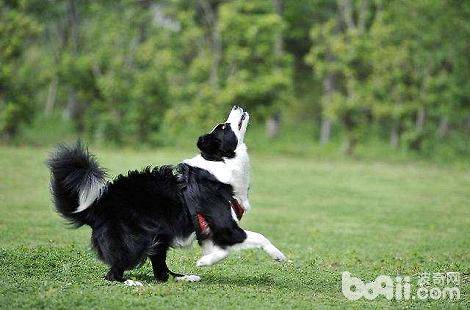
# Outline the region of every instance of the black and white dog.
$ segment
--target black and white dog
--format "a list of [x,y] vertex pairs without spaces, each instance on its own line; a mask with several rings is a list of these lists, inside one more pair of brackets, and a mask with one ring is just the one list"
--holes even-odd
[[127,176],[120,175],[111,182],[105,181],[105,173],[85,147],[79,143],[72,147],[59,146],[48,162],[51,172],[51,189],[57,211],[77,227],[87,224],[92,228],[91,242],[100,259],[111,267],[105,278],[109,280],[125,282],[129,285],[143,285],[139,282],[124,279],[123,272],[142,264],[149,256],[156,280],[164,282],[172,275],[176,280],[199,281],[199,276],[178,274],[169,270],[166,264],[166,256],[169,248],[190,245],[196,236],[203,250],[203,256],[196,262],[199,267],[212,265],[227,257],[231,251],[252,248],[261,248],[277,261],[285,260],[285,256],[261,234],[244,230],[239,227],[238,222],[244,212],[250,208],[248,197],[249,175],[249,159],[244,139],[250,115],[241,108],[233,107],[225,123],[218,124],[210,133],[199,137],[197,144],[200,154],[175,166],[164,166],[128,172]]

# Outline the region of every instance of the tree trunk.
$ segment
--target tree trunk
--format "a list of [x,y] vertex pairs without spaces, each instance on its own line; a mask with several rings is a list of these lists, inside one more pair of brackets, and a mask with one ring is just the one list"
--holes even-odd
[[365,32],[366,24],[368,16],[369,8],[369,4],[368,0],[362,0],[360,4],[360,7],[358,15],[358,28],[360,33],[364,33]]
[[[338,24],[343,26],[343,31],[345,34],[352,33],[357,29],[356,24],[354,18],[354,8],[352,0],[338,0],[338,6],[339,12],[338,16],[339,20]],[[343,118],[343,124],[346,131],[346,136],[345,147],[344,151],[345,155],[352,156],[354,152],[357,141],[354,131],[357,125],[354,120],[350,112],[346,112]],[[345,75],[346,96],[349,98],[354,97],[355,91],[353,81],[349,75]],[[346,35],[346,42],[348,43],[348,38]]]
[[438,131],[438,135],[440,138],[444,138],[448,136],[450,128],[449,124],[449,120],[447,116],[442,116],[444,117],[441,117],[439,126]]
[[[68,24],[70,36],[69,39],[69,44],[73,54],[77,54],[79,49],[79,18],[76,4],[76,0],[69,0],[68,5]],[[74,121],[79,131],[83,130],[83,125],[81,122],[81,118],[83,110],[80,103],[77,98],[77,91],[71,85],[68,91],[68,95],[67,104],[64,113],[64,117]]]
[[328,143],[330,139],[331,133],[331,120],[324,116],[321,121],[320,143],[321,144],[323,145]]
[[[329,103],[332,97],[333,93],[335,89],[335,79],[333,73],[329,73],[325,78],[323,82],[324,98],[327,100],[324,100],[324,105]],[[325,144],[330,141],[331,131],[331,120],[323,113],[321,121],[320,142],[321,144]]]
[[79,132],[83,131],[84,127],[82,116],[83,116],[83,107],[77,99],[77,95],[75,89],[71,88],[70,88],[68,92],[68,95],[66,107],[64,111],[64,118],[75,121],[74,122],[76,127]]
[[57,77],[54,77],[49,86],[48,94],[46,103],[45,110],[44,109],[45,116],[50,116],[53,112],[56,100],[57,91],[57,87],[58,81]]
[[424,107],[420,107],[417,112],[415,124],[415,128],[417,132],[415,137],[414,140],[410,141],[409,145],[410,149],[418,151],[421,149],[423,140],[424,138],[424,128],[426,117],[426,112]]
[[[266,134],[269,139],[272,139],[278,137],[280,133],[281,117],[279,112],[275,112],[270,115],[266,121]],[[282,57],[283,53],[283,42],[282,33],[278,33],[275,39],[273,48],[273,52],[276,58],[276,62]],[[272,0],[272,4],[277,15],[282,17],[283,11],[283,4],[282,0]],[[278,65],[275,64],[274,70],[278,70]]]
[[342,119],[343,125],[346,131],[346,138],[344,151],[345,155],[352,156],[354,152],[357,142],[357,138],[356,134],[354,131],[355,127],[356,129],[357,124],[352,115],[351,112],[346,112]]
[[280,124],[281,122],[280,113],[273,113],[266,121],[266,133],[267,137],[271,139],[275,138],[279,136],[280,130]]
[[400,129],[400,125],[399,121],[395,121],[392,126],[390,134],[390,146],[395,149],[396,149],[399,147],[400,137],[400,132],[399,134]]
[[217,89],[219,86],[219,68],[222,56],[222,46],[221,42],[220,33],[217,20],[216,20],[212,30],[213,53],[213,58],[211,67],[210,78],[211,84]]
[[[274,54],[277,56],[281,56],[283,53],[283,41],[282,34],[280,34],[276,36],[274,44]],[[272,0],[272,3],[275,11],[278,16],[282,17],[283,13],[283,4],[282,0]]]
[[347,134],[347,138],[345,142],[344,154],[348,156],[352,156],[354,153],[355,148],[357,143],[357,139],[351,134]]
[[416,130],[421,131],[425,128],[424,127],[426,117],[426,113],[424,107],[420,107],[417,113],[415,126]]
[[64,111],[64,117],[73,121],[78,113],[78,104],[76,98],[76,93],[74,89],[69,89],[68,91],[67,102],[66,107]]
[[470,133],[470,116],[468,116],[465,123],[466,123],[466,127],[465,125],[466,129],[465,127],[467,133]]
[[6,126],[3,129],[0,136],[2,140],[8,142],[16,136],[18,130],[18,126],[16,126],[16,123],[11,123]]
[[69,0],[68,7],[68,20],[70,32],[70,40],[71,46],[73,51],[76,52],[78,51],[79,37],[79,18],[75,0]]
[[206,24],[209,29],[210,37],[209,41],[210,43],[210,48],[212,55],[212,61],[210,73],[209,77],[209,81],[212,87],[218,89],[219,85],[219,68],[222,55],[222,48],[220,32],[218,22],[218,10],[217,5],[212,6],[207,0],[199,0],[199,5],[203,11],[204,19]]
[[356,26],[354,22],[354,10],[352,0],[340,0],[338,4],[338,8],[339,8],[342,19],[348,30],[349,31],[355,30]]

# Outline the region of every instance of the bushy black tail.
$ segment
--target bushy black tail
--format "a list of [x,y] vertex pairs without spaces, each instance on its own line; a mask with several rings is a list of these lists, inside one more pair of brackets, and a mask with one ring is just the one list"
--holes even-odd
[[74,146],[59,145],[55,151],[50,157],[47,163],[51,171],[51,190],[57,212],[59,213],[77,227],[81,226],[85,224],[91,225],[90,209],[103,192],[106,186],[105,177],[106,173],[99,166],[93,155],[89,153],[87,148],[79,141]]

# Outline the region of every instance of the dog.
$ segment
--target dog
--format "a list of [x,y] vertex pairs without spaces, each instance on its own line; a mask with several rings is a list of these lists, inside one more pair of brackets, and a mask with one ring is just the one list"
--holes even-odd
[[166,263],[167,251],[173,247],[183,247],[191,245],[196,237],[204,255],[195,263],[199,267],[210,266],[224,259],[233,251],[252,248],[261,248],[276,261],[284,261],[286,256],[261,234],[244,230],[238,226],[243,213],[251,208],[248,198],[250,163],[244,138],[249,121],[249,114],[235,105],[224,123],[217,124],[210,133],[200,136],[196,144],[201,153],[176,165],[166,165],[153,168],[148,167],[140,171],[130,171],[125,175],[120,175],[111,181],[106,181],[106,174],[94,157],[80,141],[73,146],[59,145],[48,161],[51,174],[51,191],[56,211],[76,227],[88,225],[92,228],[91,243],[99,258],[110,267],[105,280],[123,282],[129,285],[143,285],[139,282],[125,279],[124,271],[135,268],[150,259],[155,279],[159,282],[166,282],[171,275],[177,281],[200,281],[200,276],[180,274],[170,271]]

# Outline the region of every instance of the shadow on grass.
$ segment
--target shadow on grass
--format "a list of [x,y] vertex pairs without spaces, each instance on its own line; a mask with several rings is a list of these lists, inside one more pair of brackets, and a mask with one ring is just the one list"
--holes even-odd
[[[223,285],[221,286],[230,285],[234,285],[242,287],[253,286],[259,286],[274,287],[278,285],[275,280],[268,276],[228,276],[217,274],[219,275],[207,275],[201,276],[201,284],[212,285]],[[152,273],[134,271],[126,274],[127,278],[134,280],[145,282],[151,284],[158,284],[155,279]],[[171,282],[172,278],[170,277],[169,281]]]
[[203,277],[202,281],[207,284],[230,285],[234,285],[243,287],[250,286],[260,286],[273,287],[277,286],[276,281],[272,278],[266,275],[260,276],[227,276],[220,274],[215,275],[207,275]]
[[151,272],[149,273],[139,272],[135,270],[132,272],[127,272],[129,273],[125,274],[125,277],[130,279],[148,283],[152,283],[156,284],[158,283]]

